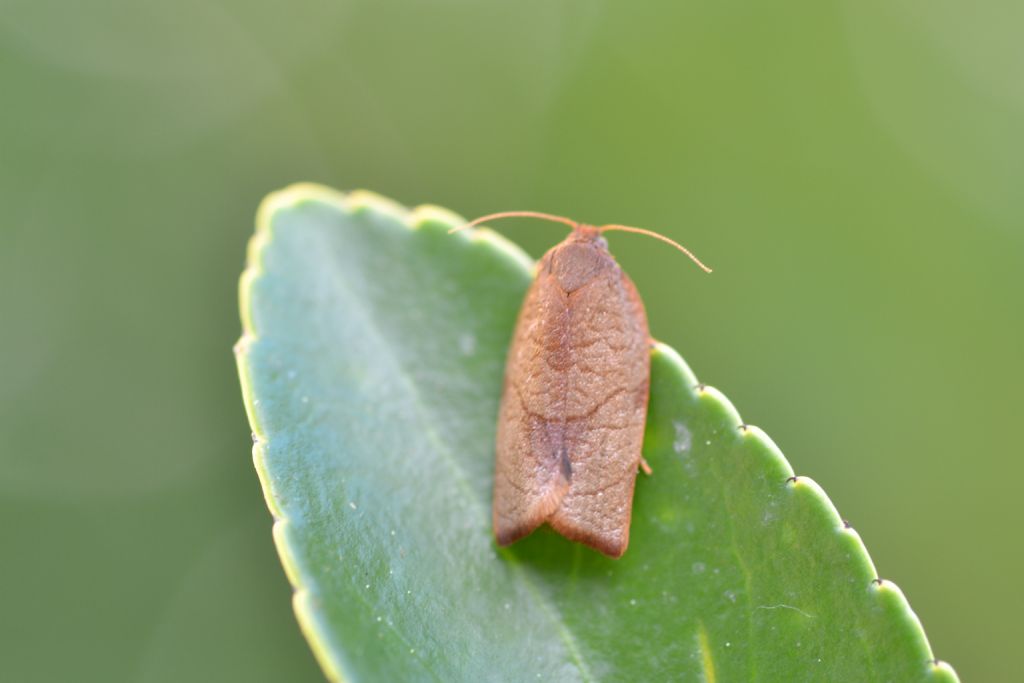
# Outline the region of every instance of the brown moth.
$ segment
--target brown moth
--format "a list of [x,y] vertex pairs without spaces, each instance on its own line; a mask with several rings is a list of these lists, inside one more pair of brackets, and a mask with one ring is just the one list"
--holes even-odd
[[545,523],[562,535],[617,559],[628,546],[634,486],[639,465],[649,472],[641,456],[649,393],[651,344],[645,310],[635,286],[610,253],[602,232],[620,230],[649,234],[675,245],[708,271],[690,252],[663,236],[626,225],[588,226],[565,218],[532,212],[509,212],[482,217],[463,227],[507,216],[532,216],[565,223],[574,228],[568,237],[542,256],[520,312],[508,357],[498,419],[493,510],[493,530],[499,545],[511,544]]

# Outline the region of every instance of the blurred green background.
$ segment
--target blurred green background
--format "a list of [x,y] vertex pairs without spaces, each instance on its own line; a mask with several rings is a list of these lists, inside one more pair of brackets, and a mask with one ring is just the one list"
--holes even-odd
[[[0,358],[0,678],[6,681],[317,681],[321,678],[291,615],[290,592],[270,542],[270,521],[256,480],[231,349],[239,331],[235,290],[256,206],[263,194],[297,180],[373,189],[406,203],[436,202],[468,216],[515,208],[553,211],[593,222],[623,222],[659,229],[686,244],[716,269],[706,277],[675,251],[639,236],[611,235],[612,248],[645,297],[654,335],[677,347],[702,379],[726,391],[746,419],[772,434],[799,473],[814,477],[864,538],[882,576],[898,582],[923,621],[937,656],[952,662],[965,680],[1012,680],[1022,602],[1020,397],[1024,381],[1024,192],[1024,78],[1023,4],[1011,0],[757,3],[547,1],[58,2],[0,1]],[[563,234],[556,226],[512,221],[501,228],[537,256]]]

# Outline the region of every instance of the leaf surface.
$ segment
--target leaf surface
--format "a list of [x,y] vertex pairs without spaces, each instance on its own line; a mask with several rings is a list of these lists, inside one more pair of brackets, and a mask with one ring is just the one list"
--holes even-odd
[[292,584],[298,621],[331,680],[548,681],[956,681],[952,667],[934,660],[920,624],[896,585],[880,582],[857,532],[847,528],[822,490],[810,478],[796,477],[780,451],[761,430],[745,425],[722,393],[701,384],[674,350],[662,344],[653,350],[651,396],[644,454],[655,474],[638,478],[629,550],[614,561],[543,529],[507,549],[493,543],[490,518],[495,423],[505,358],[520,303],[531,278],[531,261],[518,248],[486,229],[447,235],[462,219],[436,207],[408,210],[370,193],[345,195],[317,186],[297,185],[270,196],[262,205],[240,290],[244,334],[236,350],[254,441],[254,459],[274,519],[274,538]]

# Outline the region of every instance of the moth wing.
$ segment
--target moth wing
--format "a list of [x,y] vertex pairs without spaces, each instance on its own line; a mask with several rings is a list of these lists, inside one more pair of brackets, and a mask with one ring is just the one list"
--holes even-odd
[[498,544],[506,545],[527,535],[546,521],[556,510],[570,487],[566,473],[567,455],[556,447],[560,436],[553,432],[553,426],[544,416],[552,398],[557,396],[560,380],[545,360],[547,341],[552,332],[552,320],[564,313],[564,303],[559,301],[559,292],[552,291],[553,283],[541,270],[524,299],[509,352],[497,429],[495,478],[493,502],[493,525]]
[[572,475],[569,488],[558,509],[549,521],[552,527],[567,538],[584,543],[610,556],[619,557],[624,553],[628,544],[635,481],[641,456],[649,393],[650,359],[649,334],[645,311],[636,288],[628,276],[613,261],[614,267],[607,269],[585,289],[579,291],[573,307],[575,323],[571,327],[568,339],[573,357],[568,383],[571,388],[568,401],[569,415],[573,418],[567,438]]

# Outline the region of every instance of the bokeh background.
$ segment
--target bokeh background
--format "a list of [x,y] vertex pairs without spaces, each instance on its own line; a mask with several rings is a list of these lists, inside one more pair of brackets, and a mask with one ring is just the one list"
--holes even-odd
[[[924,623],[937,656],[952,662],[967,681],[1007,681],[1017,676],[1023,587],[1021,397],[1024,386],[1024,77],[1024,5],[1013,0],[715,2],[294,0],[290,2],[4,0],[0,5],[0,623],[0,678],[6,681],[321,681],[294,621],[256,477],[231,349],[239,331],[235,291],[256,206],[263,194],[299,179],[373,189],[408,204],[439,203],[468,216],[515,208],[554,211],[592,222],[624,222],[660,229],[689,246],[717,270],[707,277],[666,246],[632,235],[611,235],[612,247],[645,296],[654,335],[679,348],[701,378],[728,393],[746,419],[771,433],[799,473],[814,477],[863,536],[882,575],[899,583]],[[518,221],[501,227],[536,256],[561,237],[555,226]]]

